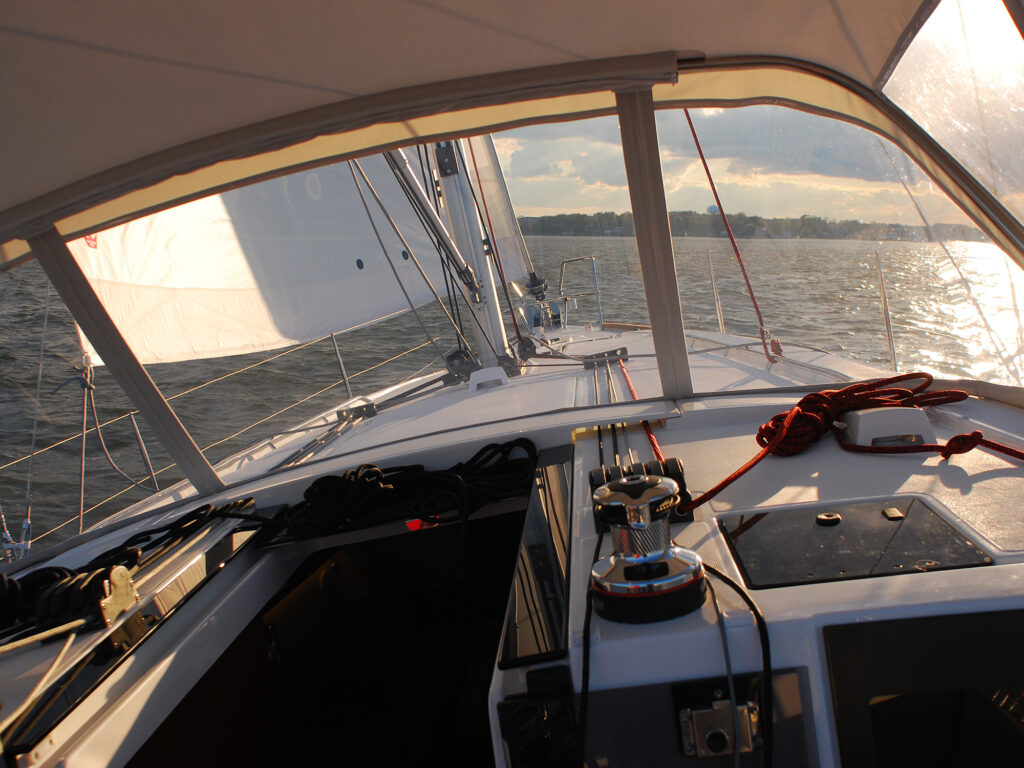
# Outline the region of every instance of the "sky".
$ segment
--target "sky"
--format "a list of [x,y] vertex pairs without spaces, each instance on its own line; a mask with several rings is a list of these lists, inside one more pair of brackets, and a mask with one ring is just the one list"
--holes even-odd
[[[807,214],[826,218],[921,224],[920,218],[899,179],[904,177],[930,222],[968,223],[965,216],[892,144],[857,126],[780,107],[764,105],[729,109],[691,110],[691,116],[726,212],[771,217],[797,217]],[[922,123],[941,134],[945,123],[966,126],[968,139],[951,142],[951,150],[961,161],[978,168],[979,176],[1024,219],[1024,152],[1020,152],[1019,137],[1024,135],[1024,44],[999,0],[942,0],[885,92]],[[518,215],[526,216],[630,210],[617,119],[606,117],[564,124],[540,125],[498,134],[493,138]],[[681,110],[659,111],[657,121],[668,209],[705,211],[715,202]],[[945,61],[954,77],[966,78],[973,88],[942,82],[943,88],[927,88]],[[936,92],[954,95],[958,103],[928,103],[925,97]],[[939,115],[928,125],[928,115]]]

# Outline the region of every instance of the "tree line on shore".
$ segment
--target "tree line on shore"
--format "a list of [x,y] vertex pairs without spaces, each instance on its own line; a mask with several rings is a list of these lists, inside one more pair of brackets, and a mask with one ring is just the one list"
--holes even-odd
[[[789,239],[800,238],[927,241],[934,239],[974,241],[984,241],[984,235],[971,225],[941,223],[932,225],[930,234],[927,227],[892,223],[866,222],[855,220],[838,220],[807,215],[796,218],[768,218],[737,213],[728,215],[735,237],[743,239],[767,238],[774,239]],[[635,236],[632,213],[601,212],[593,214],[564,214],[518,218],[523,235]],[[727,237],[726,231],[719,214],[713,212],[675,211],[669,213],[672,235],[678,237]]]

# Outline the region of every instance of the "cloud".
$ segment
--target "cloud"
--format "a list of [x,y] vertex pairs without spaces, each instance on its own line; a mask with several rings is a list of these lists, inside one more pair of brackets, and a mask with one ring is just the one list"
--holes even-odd
[[496,136],[495,145],[517,213],[521,215],[542,215],[553,212],[568,212],[590,213],[609,210],[624,211],[629,209],[629,196],[617,125],[613,117],[558,125],[536,126]]
[[[726,211],[773,217],[797,217],[807,214],[830,218],[917,224],[921,222],[892,165],[891,156],[932,222],[964,222],[965,218],[894,146],[855,126],[781,107],[758,106],[735,109],[692,110],[691,114]],[[540,125],[499,134],[495,140],[512,198],[520,216],[571,212],[628,211],[630,205],[617,121],[610,117],[560,124]],[[657,117],[666,194],[669,210],[704,210],[715,202],[681,110],[663,111]]]
[[[737,109],[691,110],[691,118],[707,159],[730,158],[736,171],[802,173],[851,178],[894,181],[894,172],[878,138],[866,130],[844,122],[781,107],[762,105]],[[667,150],[680,157],[697,158],[697,152],[682,110],[666,110],[658,113],[658,132],[663,151]]]

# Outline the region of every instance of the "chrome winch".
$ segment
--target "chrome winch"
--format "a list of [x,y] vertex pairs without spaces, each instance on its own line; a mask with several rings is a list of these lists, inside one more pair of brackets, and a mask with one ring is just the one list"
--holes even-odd
[[613,621],[635,623],[662,621],[684,615],[700,607],[707,595],[704,568],[698,553],[671,545],[669,516],[679,503],[679,485],[671,478],[649,475],[631,475],[599,486],[593,493],[594,511],[599,520],[608,525],[613,544],[614,554],[598,559],[591,571],[594,610],[602,617]]

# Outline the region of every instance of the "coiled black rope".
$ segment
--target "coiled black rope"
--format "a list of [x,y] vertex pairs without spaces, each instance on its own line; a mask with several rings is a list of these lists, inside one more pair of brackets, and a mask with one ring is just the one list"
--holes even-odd
[[274,527],[274,520],[242,511],[251,505],[251,500],[245,499],[221,506],[204,505],[162,526],[138,532],[79,567],[44,566],[16,578],[0,573],[0,645],[27,628],[42,629],[92,613],[102,595],[102,581],[109,579],[112,567],[123,566],[133,574],[146,568],[172,549],[199,531],[212,520],[219,518],[234,518],[251,521],[256,525]]
[[471,458],[446,470],[427,470],[420,465],[382,469],[368,463],[340,474],[318,477],[304,493],[304,501],[285,511],[282,522],[290,539],[310,538],[400,520],[418,519],[428,524],[441,524],[467,520],[471,514],[488,503],[527,492],[533,481],[538,451],[529,440],[522,438],[501,444],[488,444]]

